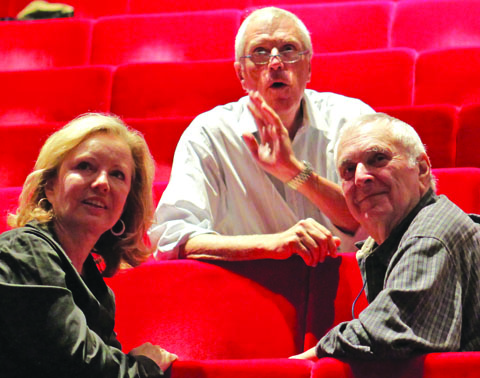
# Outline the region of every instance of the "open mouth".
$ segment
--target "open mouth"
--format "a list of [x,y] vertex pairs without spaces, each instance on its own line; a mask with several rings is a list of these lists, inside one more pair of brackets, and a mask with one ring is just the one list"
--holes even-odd
[[282,88],[288,86],[285,83],[281,82],[274,82],[271,86],[271,88],[278,89],[278,88]]

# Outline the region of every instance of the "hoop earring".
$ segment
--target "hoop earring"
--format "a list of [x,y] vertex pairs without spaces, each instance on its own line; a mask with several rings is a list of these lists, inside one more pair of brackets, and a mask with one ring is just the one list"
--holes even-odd
[[[120,231],[116,232],[113,230],[113,226],[110,230],[110,231],[113,235],[118,237],[119,236],[123,235],[123,232],[124,234],[126,228],[125,224],[122,219],[119,219],[119,222],[121,222],[122,227]],[[118,225],[118,222],[117,223]]]
[[[48,211],[46,207],[49,205],[51,206],[51,205],[47,198],[45,197],[43,198],[42,198],[38,201],[37,206],[42,209]],[[46,201],[45,208],[43,205],[42,207],[42,202],[45,201]]]

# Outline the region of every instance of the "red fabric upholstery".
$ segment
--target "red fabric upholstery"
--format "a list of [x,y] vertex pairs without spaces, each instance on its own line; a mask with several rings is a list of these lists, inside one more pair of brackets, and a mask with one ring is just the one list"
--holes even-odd
[[392,46],[409,47],[419,51],[424,50],[466,46],[478,46],[480,42],[480,20],[478,16],[480,9],[480,2],[476,1],[464,0],[460,2],[448,0],[437,0],[435,1],[403,1],[398,3],[392,28]]
[[378,1],[376,2],[346,2],[323,4],[319,2],[315,4],[309,4],[281,6],[295,14],[302,20],[311,34],[314,53],[336,52],[358,50],[385,48],[388,47],[389,26],[394,4],[388,1]]
[[280,377],[297,378],[309,378],[312,365],[311,361],[288,359],[249,359],[247,360],[228,360],[214,361],[210,360],[204,361],[175,361],[172,367],[172,378],[254,378],[276,378]]
[[474,105],[466,106],[461,109],[459,113],[459,123],[456,144],[457,142],[456,157],[456,166],[461,167],[467,167],[471,166],[480,167],[480,153],[479,149],[480,133],[480,105],[476,104]]
[[[344,321],[348,321],[352,319],[352,315],[351,311],[353,302],[362,289],[363,283],[354,252],[350,253],[343,253],[336,259],[328,258],[323,264],[319,264],[310,274],[307,317],[306,319],[305,350],[313,347],[326,332],[334,326]],[[355,317],[368,305],[364,292],[362,293],[355,306]]]
[[417,60],[416,69],[415,96],[414,100],[415,104],[436,104],[447,103],[457,105],[461,105],[480,102],[480,48],[459,48],[455,49],[443,50],[420,53]]
[[[112,64],[117,65],[127,63],[150,62],[175,62],[195,60],[224,59],[234,59],[234,41],[240,20],[241,11],[231,10],[222,11],[188,12],[183,13],[106,17],[99,20],[95,25],[93,34],[92,59],[92,64]],[[210,37],[215,34],[215,38]]]
[[458,113],[456,107],[449,105],[425,105],[423,106],[413,106],[397,107],[377,108],[377,111],[382,111],[407,123],[414,127],[425,145],[433,167],[455,167],[457,122]]
[[476,213],[480,214],[480,168],[441,168],[437,169],[433,169],[433,173],[437,179],[437,194],[444,194],[464,211],[468,213]]
[[[69,0],[64,2],[54,0],[56,1],[47,1],[51,3],[63,3],[74,7],[74,16],[77,18],[95,18],[108,15],[121,14],[127,12],[129,0],[104,0],[100,1],[96,0]],[[13,18],[33,0],[10,0],[9,15]]]
[[213,264],[188,260],[167,261],[144,264],[140,267],[120,273],[107,281],[116,294],[117,305],[116,330],[125,351],[146,341],[150,341],[178,354],[184,360],[201,359],[284,358],[301,351],[303,347],[303,320],[305,316],[306,300],[307,268],[301,259],[293,259],[278,261],[266,260],[232,263],[221,263]]
[[168,181],[155,181],[153,187],[153,195],[155,205],[160,199],[162,194],[166,187],[168,183]]
[[18,199],[22,189],[22,187],[0,187],[0,233],[4,232],[10,228],[7,224],[7,217],[9,213],[14,213],[18,205]]
[[6,17],[10,16],[9,13],[9,0],[5,0],[1,2],[0,3],[0,17]]
[[312,60],[312,79],[307,87],[320,91],[333,92],[360,99],[371,106],[389,106],[410,105],[412,101],[414,74],[414,65],[415,55],[412,50],[404,49],[393,49],[389,50],[381,50],[357,52],[322,54],[315,55]]
[[[299,4],[297,3],[308,4],[327,3],[358,2],[365,2],[365,0],[302,0],[301,2],[297,0],[250,0],[250,4],[255,7],[266,6],[276,6],[281,7],[286,4]],[[370,0],[366,1],[374,2]]]
[[127,118],[182,117],[193,117],[218,105],[238,100],[244,93],[235,73],[232,61],[166,63],[157,63],[131,64],[119,67],[115,73],[114,78],[111,109],[114,113]]
[[170,176],[172,162],[176,146],[180,137],[185,129],[192,122],[192,117],[177,117],[175,118],[136,119],[129,119],[125,121],[143,134],[147,142],[156,163],[156,180],[168,180]]
[[36,69],[81,65],[87,64],[89,59],[91,36],[91,22],[86,20],[79,20],[64,19],[60,20],[4,22],[0,24],[0,70],[4,71],[9,70]]
[[189,0],[164,0],[160,1],[144,0],[130,0],[130,13],[155,13],[178,12],[206,10],[229,9],[242,9],[248,6],[250,0],[217,0],[213,1],[209,0],[202,0],[193,2]]
[[110,107],[111,79],[111,70],[105,67],[92,67],[84,66],[84,67],[30,71],[6,72],[0,72],[0,81],[2,85],[2,90],[0,94],[0,125],[25,124],[36,124],[52,122],[67,122],[79,115],[88,111],[108,112]]
[[32,170],[41,148],[47,137],[62,125],[60,124],[41,124],[39,125],[4,125],[0,127],[0,160],[2,163],[0,167],[0,187],[15,186],[22,186],[27,176]]
[[448,353],[433,353],[408,360],[396,360],[370,361],[350,360],[342,361],[331,358],[323,358],[316,363],[312,370],[311,378],[382,378],[386,377],[393,378],[449,378],[453,377],[472,378],[477,377],[480,366],[480,352],[450,352]]

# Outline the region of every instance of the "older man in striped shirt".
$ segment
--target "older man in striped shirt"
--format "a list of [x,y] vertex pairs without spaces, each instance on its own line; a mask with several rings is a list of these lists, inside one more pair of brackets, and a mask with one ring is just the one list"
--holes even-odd
[[480,351],[480,229],[477,216],[466,214],[447,198],[435,195],[435,181],[432,175],[430,162],[420,138],[411,126],[384,114],[375,114],[360,117],[343,128],[336,149],[336,163],[347,204],[353,216],[370,235],[356,255],[364,282],[364,288],[369,304],[358,318],[338,325],[327,333],[315,347],[293,358],[314,359],[325,356],[365,358],[402,358],[430,352],[461,351]]

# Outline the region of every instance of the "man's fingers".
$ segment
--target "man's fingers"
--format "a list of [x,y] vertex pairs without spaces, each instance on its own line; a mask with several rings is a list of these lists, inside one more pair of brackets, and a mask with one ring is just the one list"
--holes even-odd
[[[337,249],[341,242],[339,238],[333,236],[329,230],[319,223],[312,219],[307,219],[299,223],[300,230],[297,230],[297,236],[303,247],[299,249],[299,254],[301,253],[305,261],[308,265],[315,266],[319,263],[323,262],[328,254],[332,257],[337,257]],[[308,254],[310,258],[305,258],[306,254]]]
[[259,93],[255,91],[256,92],[250,91],[249,95],[252,102],[258,112],[258,116],[262,118],[264,124],[268,125],[272,125],[277,133],[278,133],[283,126],[279,117],[275,111],[270,107]]

